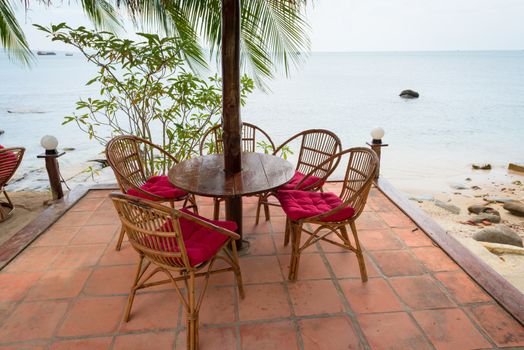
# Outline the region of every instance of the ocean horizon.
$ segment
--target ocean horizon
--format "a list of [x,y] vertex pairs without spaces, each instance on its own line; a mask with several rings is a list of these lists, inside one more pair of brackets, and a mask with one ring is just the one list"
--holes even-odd
[[[311,128],[325,128],[333,131],[341,138],[344,147],[362,146],[369,142],[371,128],[381,126],[387,131],[383,141],[389,145],[383,150],[382,175],[400,189],[408,191],[436,190],[471,175],[471,163],[490,163],[494,169],[492,173],[503,180],[508,163],[524,163],[522,140],[524,133],[524,50],[510,51],[460,51],[330,52],[310,53],[304,65],[295,70],[290,78],[280,77],[267,81],[270,92],[255,91],[247,100],[247,104],[242,110],[242,120],[258,125],[268,132],[277,145],[298,131]],[[32,70],[24,69],[8,60],[6,53],[0,53],[0,127],[6,133],[0,136],[0,144],[8,146],[24,146],[28,150],[18,175],[33,174],[40,179],[23,181],[18,188],[40,188],[45,182],[38,170],[43,168],[43,162],[35,156],[43,151],[38,142],[44,134],[56,135],[62,147],[76,148],[60,159],[62,171],[77,171],[86,165],[87,160],[99,157],[103,147],[92,141],[74,125],[61,126],[64,116],[73,113],[77,99],[97,95],[96,87],[84,85],[95,73],[95,68],[76,52],[70,57],[61,51],[55,56],[38,56]],[[405,88],[420,92],[420,99],[403,100],[398,95]]]

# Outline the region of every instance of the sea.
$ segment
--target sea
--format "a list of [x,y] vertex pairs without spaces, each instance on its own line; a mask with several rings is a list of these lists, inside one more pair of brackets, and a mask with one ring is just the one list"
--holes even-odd
[[[248,97],[246,106],[242,110],[242,119],[255,124],[267,131],[278,144],[299,131],[311,128],[324,128],[334,131],[342,141],[344,148],[362,146],[371,141],[370,131],[377,126],[385,130],[382,153],[381,176],[403,191],[410,192],[445,190],[471,176],[494,182],[493,175],[502,181],[506,178],[508,163],[524,164],[524,51],[450,51],[436,52],[311,53],[305,57],[305,63],[293,70],[289,76],[279,76],[267,81],[267,91],[257,90]],[[58,51],[56,56],[38,56],[33,67],[28,69],[10,61],[5,53],[0,52],[0,129],[6,132],[0,136],[0,144],[7,146],[25,146],[27,152],[17,177],[25,177],[22,187],[36,188],[46,184],[42,177],[43,161],[36,156],[43,151],[39,140],[46,134],[56,135],[60,148],[75,148],[60,158],[61,169],[66,172],[82,171],[90,159],[99,158],[103,148],[72,124],[62,125],[64,117],[75,111],[75,103],[78,99],[97,95],[99,89],[84,84],[94,76],[95,68],[76,52],[72,57]],[[470,168],[474,164],[490,163],[492,167],[490,178]],[[421,96],[417,99],[402,99],[398,94],[405,89],[415,89]],[[333,175],[341,178],[342,170]]]

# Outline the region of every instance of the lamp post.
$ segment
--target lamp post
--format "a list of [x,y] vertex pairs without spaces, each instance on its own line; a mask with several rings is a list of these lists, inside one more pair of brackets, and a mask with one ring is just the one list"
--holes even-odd
[[41,140],[41,146],[45,149],[45,153],[38,155],[37,158],[44,158],[49,179],[53,200],[61,199],[64,196],[61,183],[58,161],[59,157],[65,154],[65,152],[58,153],[57,148],[58,144],[58,140],[53,136],[49,135],[45,135]]
[[381,149],[383,147],[387,147],[388,145],[382,143],[382,138],[384,137],[385,133],[384,129],[380,127],[375,127],[377,128],[372,129],[370,133],[372,140],[371,144],[367,143],[375,152],[377,154],[379,161],[376,172],[375,179],[379,178],[380,171]]

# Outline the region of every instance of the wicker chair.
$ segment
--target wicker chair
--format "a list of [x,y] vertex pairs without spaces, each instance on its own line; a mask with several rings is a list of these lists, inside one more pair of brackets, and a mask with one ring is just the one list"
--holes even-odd
[[[109,141],[106,147],[106,157],[109,164],[113,170],[121,191],[123,193],[158,202],[168,202],[173,209],[175,202],[183,201],[183,207],[193,208],[194,212],[198,213],[197,205],[194,195],[188,193],[170,184],[167,176],[154,176],[158,173],[166,174],[170,167],[178,163],[178,160],[158,146],[144,139],[132,135],[116,136]],[[115,250],[120,250],[125,233],[122,227],[120,236]]]
[[[294,143],[299,141],[300,145],[298,156],[295,175],[291,181],[277,189],[273,191],[260,194],[258,200],[256,218],[256,224],[259,223],[261,206],[263,207],[266,221],[270,219],[270,215],[269,206],[278,206],[278,204],[268,201],[270,197],[280,190],[287,190],[294,189],[308,191],[317,191],[322,190],[322,187],[329,176],[337,167],[340,159],[331,156],[340,152],[342,149],[341,141],[335,134],[330,131],[322,129],[310,129],[301,132],[288,139],[275,150],[274,154],[277,155]],[[330,162],[324,162],[329,158]]]
[[[185,310],[187,322],[187,349],[198,350],[198,315],[211,274],[231,271],[235,274],[239,296],[244,299],[244,292],[235,241],[241,237],[233,231],[237,228],[235,222],[209,220],[192,213],[185,209],[177,210],[143,199],[114,192],[111,197],[132,245],[139,255],[139,260],[134,281],[129,296],[124,318],[126,323],[129,319],[136,292],[141,289],[168,283],[172,283]],[[160,272],[164,273],[168,279],[151,282],[151,277]],[[223,268],[213,268],[217,260],[224,260],[230,266]],[[196,279],[203,277],[205,281],[197,294]]]
[[[295,190],[279,191],[277,197],[289,220],[289,224],[286,228],[286,237],[291,233],[292,251],[288,280],[296,280],[302,251],[320,240],[336,245],[354,252],[357,257],[362,281],[367,282],[367,273],[362,250],[358,237],[355,221],[363,211],[378,165],[378,157],[373,150],[366,148],[352,148],[339,153],[323,163],[328,163],[342,157],[348,157],[348,163],[341,191],[339,195],[329,192],[311,192]],[[347,230],[348,224],[353,235],[354,243],[350,241]],[[340,243],[327,237],[334,233],[342,243]],[[301,244],[301,236],[303,232],[310,236]],[[312,231],[304,227],[307,223],[312,226]]]
[[0,147],[0,194],[3,194],[6,200],[0,200],[0,222],[5,221],[11,214],[14,210],[14,205],[6,192],[5,187],[16,171],[22,160],[26,149],[21,147],[7,148]]
[[[274,142],[266,132],[257,126],[249,123],[243,122],[242,127],[242,152],[255,152],[258,150],[274,152],[275,148]],[[216,125],[205,133],[202,138],[200,145],[200,154],[216,154],[223,153],[222,125]],[[213,218],[217,221],[220,211],[220,203],[225,199],[221,198],[213,198],[214,208]],[[262,143],[267,147],[262,147]]]

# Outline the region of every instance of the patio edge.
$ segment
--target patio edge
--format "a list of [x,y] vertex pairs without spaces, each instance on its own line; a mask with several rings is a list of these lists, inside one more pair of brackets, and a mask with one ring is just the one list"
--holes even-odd
[[116,184],[101,184],[90,186],[78,186],[74,188],[61,199],[55,202],[47,208],[38,216],[11,237],[0,246],[0,271],[11,261],[52,225],[66,212],[72,207],[91,190],[105,190],[118,188]]
[[441,226],[421,209],[411,203],[407,197],[402,194],[385,179],[379,178],[376,184],[378,189],[405,214],[409,217],[450,257],[471,277],[519,322],[524,326],[524,294],[512,285],[498,273],[454,238],[447,234],[446,230]]

